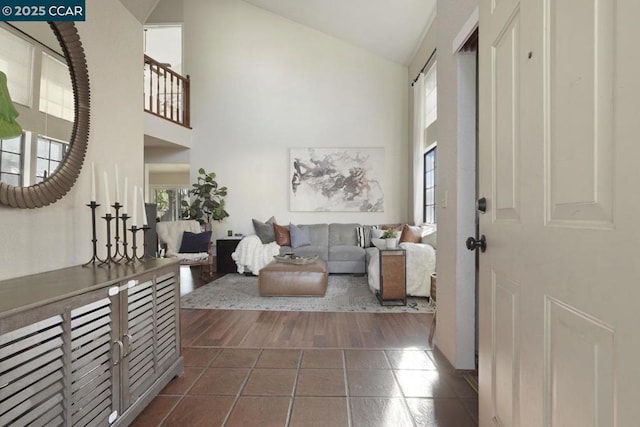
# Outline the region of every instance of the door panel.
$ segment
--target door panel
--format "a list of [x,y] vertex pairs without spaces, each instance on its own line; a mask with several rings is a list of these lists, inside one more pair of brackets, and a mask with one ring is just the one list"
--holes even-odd
[[519,147],[519,123],[520,117],[518,112],[520,76],[519,69],[519,14],[517,10],[492,47],[493,73],[493,81],[501,83],[493,86],[492,92],[495,131],[493,141],[494,160],[495,168],[494,172],[495,204],[494,215],[497,220],[519,220],[520,216]]
[[602,322],[572,308],[549,296],[546,301],[546,329],[547,345],[545,381],[546,385],[545,402],[547,425],[562,426],[615,426],[613,402],[614,338],[614,331]]
[[497,2],[480,0],[479,89],[479,196],[487,198],[487,213],[480,216],[480,233],[487,236],[487,251],[479,255],[479,342],[480,426],[636,426],[640,413],[637,397],[640,369],[637,363],[640,289],[640,263],[635,249],[640,238],[640,198],[638,194],[640,147],[640,115],[636,106],[640,90],[640,56],[635,54],[639,31],[640,2],[636,0],[601,1],[591,0]]
[[[547,220],[554,225],[584,227],[611,227],[613,219],[613,126],[613,92],[614,12],[615,2],[591,0],[547,1],[548,14],[544,27],[548,29],[545,64],[544,86],[547,90],[545,112],[547,150],[546,167],[548,172],[547,187],[548,211]],[[577,20],[583,25],[574,25]]]
[[518,419],[519,385],[519,359],[518,354],[520,337],[518,333],[519,305],[519,286],[515,283],[508,280],[501,275],[494,272],[493,277],[493,297],[492,306],[494,310],[492,321],[492,334],[495,339],[492,350],[492,368],[494,375],[492,393],[495,406],[493,410],[496,418],[500,425],[514,425],[514,421]]

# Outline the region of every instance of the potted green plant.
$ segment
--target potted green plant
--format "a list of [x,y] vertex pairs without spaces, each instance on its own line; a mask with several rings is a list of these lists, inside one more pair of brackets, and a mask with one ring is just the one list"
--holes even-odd
[[381,237],[381,238],[385,239],[386,247],[388,249],[395,249],[397,246],[397,230],[393,229],[388,229],[386,230],[385,230]]
[[197,220],[207,229],[211,229],[211,221],[221,221],[230,215],[225,209],[225,203],[224,198],[227,194],[228,188],[225,186],[220,187],[216,180],[216,174],[213,172],[207,173],[204,168],[200,168],[196,183],[192,184],[189,194],[193,197],[191,201],[183,200],[181,203],[183,209],[181,215],[183,219],[193,219]]

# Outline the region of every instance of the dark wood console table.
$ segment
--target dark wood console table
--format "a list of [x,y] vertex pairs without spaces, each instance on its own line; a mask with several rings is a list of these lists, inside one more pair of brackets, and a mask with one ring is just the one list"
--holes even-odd
[[136,417],[172,378],[183,373],[183,364],[180,344],[179,265],[174,259],[148,259],[143,263],[116,265],[109,267],[74,267],[7,280],[0,282],[0,351],[2,362],[0,373],[0,425],[92,425],[117,426],[130,424]]

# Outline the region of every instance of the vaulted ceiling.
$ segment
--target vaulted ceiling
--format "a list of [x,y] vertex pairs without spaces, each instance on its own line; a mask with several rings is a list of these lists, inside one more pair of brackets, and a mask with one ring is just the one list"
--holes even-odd
[[135,16],[137,20],[144,24],[160,0],[120,0],[123,5]]
[[436,0],[243,0],[249,3],[352,44],[373,52],[394,62],[405,65],[409,64],[434,17],[436,8]]
[[[429,26],[433,21],[436,11],[436,0],[243,0],[249,3],[281,16],[377,54],[393,62],[405,65],[410,63]],[[140,22],[144,23],[160,0],[120,0]]]

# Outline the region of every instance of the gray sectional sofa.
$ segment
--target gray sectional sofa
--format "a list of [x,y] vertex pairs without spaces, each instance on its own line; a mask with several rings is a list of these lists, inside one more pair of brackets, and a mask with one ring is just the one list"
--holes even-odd
[[[362,274],[366,273],[366,253],[364,248],[358,245],[356,228],[362,225],[356,224],[331,223],[333,224],[318,224],[296,225],[300,228],[308,228],[311,244],[294,248],[287,246],[280,247],[280,254],[291,253],[301,256],[318,256],[327,262],[329,273],[343,273]],[[365,235],[369,236],[370,226],[362,226],[365,230]]]
[[[317,256],[326,261],[328,273],[367,274],[369,287],[375,292],[379,289],[379,252],[377,248],[385,247],[385,240],[371,231],[374,227],[381,231],[386,226],[374,226],[341,223],[297,225],[293,229],[291,224],[287,226],[272,225],[276,222],[272,217],[266,224],[254,220],[255,234],[247,235],[241,240],[232,256],[237,265],[238,274],[251,273],[258,275],[260,270],[272,262],[274,256],[292,253],[301,256]],[[427,225],[421,226],[419,242],[415,242],[417,230],[410,230],[405,240],[398,245],[406,251],[406,290],[408,295],[419,296],[430,296],[430,278],[436,267],[436,227]],[[286,237],[298,244],[296,248],[279,244],[287,241]],[[300,239],[297,235],[299,229],[303,229],[304,238]],[[295,230],[296,238],[290,233]],[[274,237],[277,229],[278,237]],[[398,239],[403,240],[402,234]],[[258,232],[264,235],[259,237]]]

